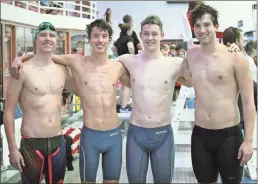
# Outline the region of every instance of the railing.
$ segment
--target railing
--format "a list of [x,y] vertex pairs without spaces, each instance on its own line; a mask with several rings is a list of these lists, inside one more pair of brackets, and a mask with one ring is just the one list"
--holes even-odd
[[43,14],[51,14],[56,15],[71,16],[81,18],[92,19],[96,19],[97,17],[97,11],[96,2],[94,1],[42,1],[44,0],[38,1],[16,1],[0,0],[2,3],[6,3],[16,7],[27,9],[27,10],[37,12]]

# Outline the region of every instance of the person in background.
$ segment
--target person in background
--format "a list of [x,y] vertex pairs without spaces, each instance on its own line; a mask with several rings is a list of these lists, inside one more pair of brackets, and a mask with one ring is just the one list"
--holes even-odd
[[165,57],[167,57],[171,56],[169,53],[169,46],[166,44],[161,44],[160,49],[162,53]]
[[[133,54],[135,53],[132,35],[132,28],[131,24],[127,23],[123,23],[125,24],[119,24],[118,26],[120,27],[121,31],[120,36],[114,44],[114,47],[115,45],[117,51],[117,55],[120,56],[126,54]],[[132,110],[132,108],[129,103],[130,101],[131,96],[131,92],[130,88],[126,87],[126,86],[121,84],[120,91],[120,102],[121,104],[119,112],[121,113],[126,112],[128,112]]]
[[108,7],[104,15],[104,20],[110,24],[111,24],[111,9],[109,8]]
[[169,54],[173,57],[177,56],[176,55],[176,45],[174,44],[173,43],[170,47],[170,49]]
[[185,51],[183,46],[181,45],[183,44],[178,44],[176,47],[175,52],[176,50],[176,56],[179,57],[184,57],[185,55]]

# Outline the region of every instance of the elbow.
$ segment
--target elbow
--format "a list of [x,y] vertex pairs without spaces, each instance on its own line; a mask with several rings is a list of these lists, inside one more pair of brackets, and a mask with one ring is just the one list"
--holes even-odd
[[130,54],[134,54],[134,48],[129,48],[131,49],[128,49]]

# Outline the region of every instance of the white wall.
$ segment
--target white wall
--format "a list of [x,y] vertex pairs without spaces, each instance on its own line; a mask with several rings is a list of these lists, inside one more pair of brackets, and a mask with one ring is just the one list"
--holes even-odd
[[85,30],[86,26],[86,24],[90,24],[91,20],[83,18],[73,17],[64,16],[60,15],[56,15],[42,14],[13,6],[5,3],[1,3],[1,20],[3,20],[34,26],[38,26],[41,22],[48,21],[52,23],[56,28],[64,29]]
[[[165,39],[174,39],[179,38],[183,31],[183,26],[180,20],[180,14],[182,11],[185,15],[188,8],[188,4],[182,3],[168,4],[164,1],[136,1],[138,2],[130,1],[98,1],[99,17],[103,15],[107,8],[111,8],[112,12],[112,22],[116,33],[119,33],[120,31],[117,25],[122,22],[122,17],[126,14],[132,15],[134,22],[134,29],[138,34],[140,31],[140,24],[142,20],[151,14],[155,14],[160,17],[163,22],[163,27],[165,35]],[[252,5],[256,3],[255,1],[205,1],[205,3],[211,5],[219,11],[219,22],[220,26],[219,30],[222,31],[226,28],[230,26],[235,26],[236,28],[238,20],[243,20],[244,25],[243,30],[245,31],[253,29]]]
[[[237,27],[237,22],[241,20],[243,20],[243,31],[256,30],[256,26],[254,26],[253,21],[252,5],[256,3],[256,1],[205,1],[205,3],[210,5],[217,9],[219,13],[219,20],[220,30],[222,31],[228,27],[232,26]],[[254,19],[257,19],[257,15],[255,15]]]

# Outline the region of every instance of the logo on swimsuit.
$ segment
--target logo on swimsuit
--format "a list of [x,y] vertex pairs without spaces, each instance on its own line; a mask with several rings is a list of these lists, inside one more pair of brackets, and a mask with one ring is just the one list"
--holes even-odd
[[157,134],[155,135],[163,134],[167,133],[167,130],[163,130],[155,133]]
[[228,180],[232,180],[236,178],[236,176],[232,177],[229,177]]
[[109,135],[111,136],[118,135],[118,132],[116,132],[111,134]]

